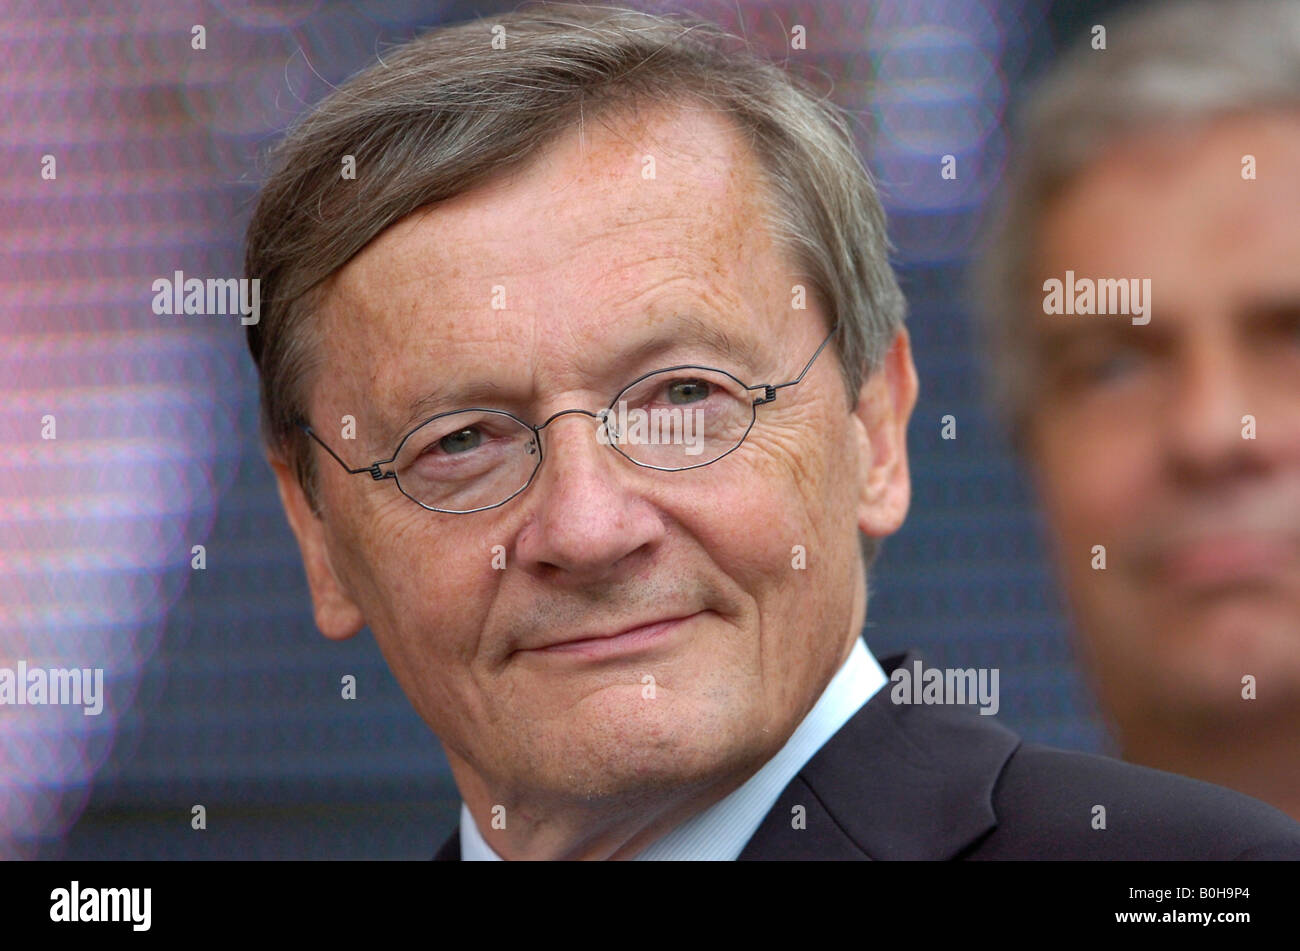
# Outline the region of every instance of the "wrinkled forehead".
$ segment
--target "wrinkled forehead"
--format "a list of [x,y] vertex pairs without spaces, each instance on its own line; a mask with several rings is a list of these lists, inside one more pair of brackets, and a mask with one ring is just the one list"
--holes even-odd
[[776,317],[789,320],[792,277],[767,225],[771,198],[759,166],[736,128],[712,111],[692,108],[594,116],[567,130],[533,160],[455,198],[407,216],[380,235],[330,281],[321,315],[327,373],[359,373],[367,388],[381,395],[401,386],[403,374],[456,373],[459,366],[496,367],[509,353],[527,353],[543,367],[561,353],[587,354],[586,366],[598,368],[607,350],[634,331],[684,316],[738,338],[762,339],[777,330]]

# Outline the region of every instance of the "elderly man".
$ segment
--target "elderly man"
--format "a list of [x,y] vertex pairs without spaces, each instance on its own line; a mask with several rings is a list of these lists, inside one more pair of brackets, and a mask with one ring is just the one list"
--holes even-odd
[[918,389],[878,200],[836,110],[704,24],[594,8],[539,9],[433,32],[392,53],[318,106],[286,139],[249,229],[248,272],[263,280],[263,317],[248,338],[261,375],[265,430],[284,506],[301,547],[320,630],[338,640],[370,627],[401,686],[442,743],[464,802],[459,832],[439,852],[441,858],[922,858],[1090,855],[1300,856],[1300,829],[1266,806],[1230,792],[1100,759],[1036,749],[972,710],[896,703],[886,673],[912,660],[875,661],[861,639],[871,547],[902,524],[910,497],[904,433]]
[[[1300,818],[1300,4],[1271,2],[1197,3],[1152,9],[1108,24],[1105,51],[1084,43],[1030,100],[999,226],[982,266],[998,393],[1044,502],[1083,657],[1126,759],[1240,789]],[[1045,300],[1069,278],[1086,305],[1063,312]],[[1113,289],[1130,293],[1128,310],[1102,313],[1103,283],[1108,311]]]

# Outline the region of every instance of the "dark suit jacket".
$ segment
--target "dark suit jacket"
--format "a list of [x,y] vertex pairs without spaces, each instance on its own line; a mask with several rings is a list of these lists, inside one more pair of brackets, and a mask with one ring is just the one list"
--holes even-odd
[[[1102,757],[1028,743],[973,707],[894,704],[888,683],[816,753],[789,784],[741,853],[740,860],[805,859],[1300,859],[1300,825],[1262,802],[1211,784]],[[436,860],[460,860],[458,830],[437,850]],[[911,653],[881,660],[887,675],[900,665],[910,668],[916,657]],[[792,809],[799,804],[806,808],[806,829],[792,828]],[[1095,805],[1105,806],[1105,829],[1094,828]]]

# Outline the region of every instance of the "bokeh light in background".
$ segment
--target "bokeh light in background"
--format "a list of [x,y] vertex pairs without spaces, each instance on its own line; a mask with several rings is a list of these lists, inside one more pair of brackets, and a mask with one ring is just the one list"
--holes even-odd
[[[238,317],[156,317],[150,307],[156,277],[239,277],[242,232],[260,174],[257,156],[292,118],[386,48],[432,25],[510,10],[516,3],[149,2],[126,8],[0,1],[3,90],[3,257],[0,261],[0,435],[0,666],[104,667],[105,712],[88,718],[77,707],[0,707],[0,855],[297,857],[330,855],[427,857],[454,820],[458,799],[436,743],[402,696],[367,633],[340,646],[316,635],[300,564],[257,441],[256,386]],[[1002,667],[1002,717],[1031,739],[1096,749],[1100,735],[1076,681],[1032,515],[1007,453],[982,411],[963,280],[981,209],[999,178],[1007,147],[1004,115],[1035,49],[1049,44],[1046,2],[732,2],[630,3],[655,11],[693,10],[743,34],[824,88],[851,113],[890,214],[923,389],[911,436],[914,505],[905,530],[887,543],[874,577],[868,643],[879,653],[915,646],[932,665]],[[216,834],[190,831],[190,806],[205,803]],[[941,444],[938,418],[956,413],[962,438]],[[358,701],[339,700],[338,679],[357,676]],[[789,29],[806,27],[807,50],[789,50]],[[191,546],[206,545],[207,570],[191,570]],[[56,156],[57,180],[40,178],[44,154]],[[941,156],[955,157],[957,179],[940,178]],[[193,25],[204,25],[207,50],[191,49]],[[55,416],[58,439],[42,439],[42,417]]]
[[[166,616],[188,580],[190,545],[203,543],[219,497],[241,449],[235,405],[221,390],[237,377],[237,351],[215,327],[154,318],[149,307],[150,282],[181,264],[202,272],[220,258],[233,237],[219,222],[227,204],[204,129],[180,115],[178,93],[190,57],[163,38],[190,29],[183,10],[63,18],[47,8],[7,3],[0,59],[4,93],[4,255],[0,265],[4,402],[0,422],[6,449],[0,467],[0,665],[103,668],[105,705],[100,716],[86,716],[80,707],[11,707],[0,712],[0,856],[22,854],[24,843],[65,833],[83,805],[96,771],[110,752],[118,722],[133,703],[144,663],[156,648]],[[54,179],[40,176],[43,155],[54,156]],[[43,438],[46,416],[53,417],[54,439]]]

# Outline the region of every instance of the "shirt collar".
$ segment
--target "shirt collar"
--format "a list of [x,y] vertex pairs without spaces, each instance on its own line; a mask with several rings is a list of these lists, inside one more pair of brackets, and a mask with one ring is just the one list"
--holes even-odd
[[[857,638],[849,656],[781,750],[735,791],[667,833],[638,854],[637,860],[735,860],[776,803],[782,791],[813,756],[888,681],[882,668],[861,639]],[[481,836],[468,807],[462,802],[460,826],[461,860],[502,860]]]

